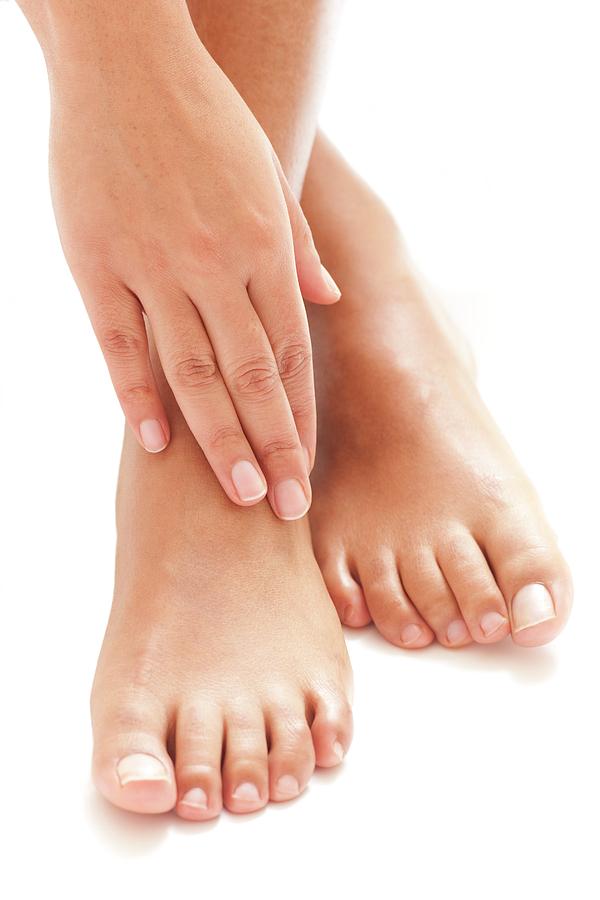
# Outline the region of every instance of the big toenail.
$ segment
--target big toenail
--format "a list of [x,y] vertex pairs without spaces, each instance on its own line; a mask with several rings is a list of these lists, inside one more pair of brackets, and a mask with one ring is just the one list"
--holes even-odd
[[480,621],[480,626],[483,633],[486,637],[491,635],[507,624],[507,619],[499,613],[494,610],[483,615]]
[[121,787],[133,782],[160,781],[169,781],[169,776],[167,770],[161,762],[156,758],[150,755],[142,753],[136,753],[122,758],[117,765],[116,769]]
[[333,750],[334,754],[341,763],[344,757],[344,749],[342,745],[338,740],[333,745]]
[[208,800],[206,792],[198,787],[190,790],[186,793],[180,802],[185,805],[198,809],[205,810],[208,808]]
[[234,799],[251,803],[255,803],[260,801],[260,795],[257,787],[252,783],[246,782],[239,785],[235,790],[232,795]]
[[514,632],[535,626],[556,617],[556,612],[553,600],[549,592],[545,586],[539,583],[534,583],[525,586],[518,591],[512,600],[512,612]]
[[294,797],[299,794],[300,790],[298,781],[293,776],[287,775],[283,775],[277,782],[277,790],[278,794],[288,797]]
[[239,497],[242,501],[246,502],[255,501],[265,496],[267,491],[267,487],[258,471],[250,461],[244,460],[240,460],[233,465],[231,472],[231,477]]
[[449,624],[446,634],[447,639],[450,644],[455,644],[464,641],[468,636],[468,630],[463,620],[455,620]]
[[422,635],[422,628],[415,624],[409,624],[402,629],[401,635],[401,641],[405,644],[411,644],[418,640]]
[[294,520],[303,517],[306,513],[310,505],[300,482],[295,479],[288,479],[275,486],[274,493],[275,504],[280,517],[287,520]]

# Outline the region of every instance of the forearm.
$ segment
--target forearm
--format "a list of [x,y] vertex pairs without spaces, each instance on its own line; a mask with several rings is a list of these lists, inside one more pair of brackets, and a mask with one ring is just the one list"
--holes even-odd
[[309,160],[316,129],[318,111],[327,68],[333,32],[340,6],[340,0],[247,0],[243,3],[233,0],[187,0],[194,25],[204,45],[243,97],[271,140],[293,190],[299,196]]

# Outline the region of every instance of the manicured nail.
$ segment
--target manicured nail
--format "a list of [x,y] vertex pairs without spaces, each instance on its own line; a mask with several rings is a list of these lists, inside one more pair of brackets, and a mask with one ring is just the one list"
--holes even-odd
[[162,781],[168,781],[169,777],[168,773],[163,764],[156,758],[150,755],[142,753],[135,753],[121,759],[117,765],[116,769],[121,787],[133,782]]
[[449,643],[454,644],[464,641],[468,636],[468,630],[463,620],[455,620],[448,625],[446,636]]
[[508,621],[506,617],[495,611],[491,611],[483,615],[480,621],[480,626],[483,633],[486,637],[491,635],[507,624]]
[[556,617],[556,612],[553,600],[545,585],[534,583],[525,586],[517,592],[512,601],[512,617],[515,632],[537,625]]
[[418,640],[422,635],[422,628],[415,624],[409,624],[402,629],[400,637],[402,642],[405,644],[411,644]]
[[338,286],[326,268],[321,264],[321,270],[323,279],[328,288],[331,294],[335,296],[338,301],[341,296],[341,292]]
[[299,481],[295,479],[288,479],[275,486],[274,493],[275,504],[280,518],[287,520],[295,520],[304,516],[308,510],[310,504]]
[[236,489],[238,495],[241,500],[246,502],[261,499],[266,495],[267,489],[266,485],[257,470],[252,463],[246,460],[240,460],[233,465],[231,473],[232,480]]
[[186,793],[180,802],[186,805],[197,809],[204,810],[208,809],[208,799],[206,793],[203,789],[197,787],[190,790]]
[[244,802],[255,803],[260,801],[260,795],[257,787],[252,783],[246,782],[239,785],[235,790],[232,795],[234,799],[244,801]]
[[298,781],[293,776],[287,775],[283,775],[277,782],[277,790],[278,794],[288,797],[294,797],[299,794],[300,790]]
[[158,420],[145,420],[140,423],[139,430],[141,439],[144,447],[148,452],[155,453],[162,451],[166,447],[168,442],[162,427]]
[[344,759],[344,749],[340,742],[336,741],[333,745],[333,750],[334,754],[340,762]]

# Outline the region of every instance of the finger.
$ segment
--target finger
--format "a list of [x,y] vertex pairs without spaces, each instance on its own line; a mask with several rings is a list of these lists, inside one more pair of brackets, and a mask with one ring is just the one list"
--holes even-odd
[[159,303],[154,300],[149,304],[148,311],[158,352],[166,378],[187,423],[226,494],[236,504],[245,506],[257,504],[267,493],[266,479],[243,431],[236,411],[222,377],[209,339],[196,309],[183,293],[175,303]]
[[268,497],[275,514],[286,521],[301,518],[310,506],[311,492],[306,459],[298,434],[290,406],[267,335],[244,287],[240,285],[227,287],[205,283],[201,292],[192,298],[197,305],[217,358],[217,362],[246,435],[260,463],[269,487]]
[[105,358],[114,387],[128,423],[142,446],[148,451],[154,453],[162,451],[168,444],[170,437],[169,423],[155,380],[150,361],[147,336],[142,309],[138,300],[125,286],[115,285],[94,295],[92,302],[86,302],[94,330]]
[[329,272],[322,264],[314,243],[311,230],[300,205],[292,191],[275,154],[274,160],[285,200],[291,225],[297,277],[301,293],[305,300],[318,304],[328,305],[337,302],[341,296],[340,290]]
[[268,261],[258,267],[248,286],[248,293],[271,346],[294,420],[308,463],[309,473],[313,467],[316,449],[316,405],[311,343],[305,307],[299,291],[293,266],[288,258],[272,253]]

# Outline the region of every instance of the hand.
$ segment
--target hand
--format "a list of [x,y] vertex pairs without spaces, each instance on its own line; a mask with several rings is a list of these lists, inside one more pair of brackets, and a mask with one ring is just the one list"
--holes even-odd
[[268,140],[246,105],[194,36],[193,44],[164,55],[161,48],[126,50],[102,42],[95,59],[83,58],[52,72],[51,187],[62,244],[85,303],[128,422],[147,451],[158,452],[166,447],[171,433],[150,362],[145,324],[149,323],[166,378],[189,425],[227,495],[239,505],[252,505],[267,495],[276,514],[283,519],[300,518],[310,507],[309,473],[315,455],[316,421],[310,340],[302,296],[315,303],[333,303],[340,292],[320,264],[306,221],[286,182]]

